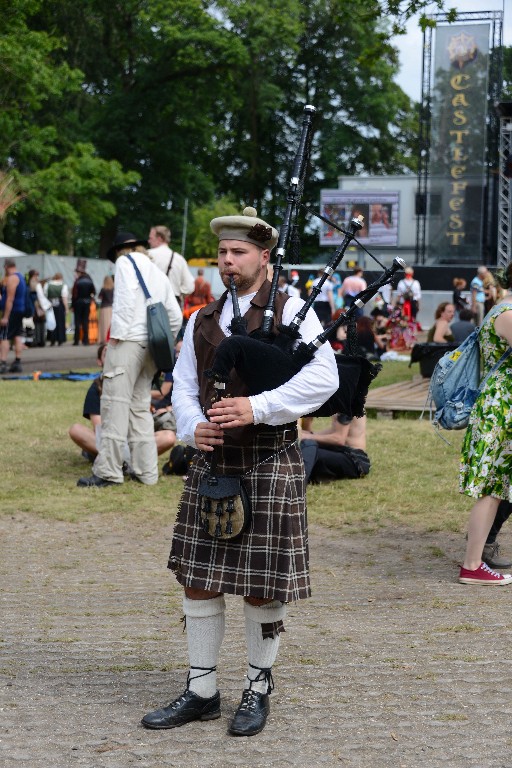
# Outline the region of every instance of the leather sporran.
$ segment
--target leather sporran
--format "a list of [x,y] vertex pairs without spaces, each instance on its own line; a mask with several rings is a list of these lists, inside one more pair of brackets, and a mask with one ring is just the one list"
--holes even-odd
[[200,481],[199,487],[200,515],[202,529],[214,539],[231,540],[236,539],[249,527],[252,517],[249,498],[241,476],[221,476],[209,475]]

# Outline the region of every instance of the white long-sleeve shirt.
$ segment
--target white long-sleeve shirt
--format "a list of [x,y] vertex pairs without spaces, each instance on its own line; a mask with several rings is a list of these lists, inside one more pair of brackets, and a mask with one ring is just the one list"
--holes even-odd
[[420,284],[417,279],[407,278],[402,278],[398,283],[396,292],[397,294],[397,298],[403,296],[406,291],[412,291],[413,299],[417,301],[421,300],[421,289]]
[[[331,346],[327,343],[318,349],[312,360],[287,382],[276,389],[263,392],[249,397],[254,417],[254,423],[275,426],[292,422],[320,407],[338,389],[339,383],[337,367]],[[194,313],[188,322],[181,351],[173,373],[172,405],[176,416],[178,438],[189,445],[195,446],[194,434],[197,424],[207,420],[202,411],[199,400],[199,383],[193,339],[194,322],[198,313]],[[300,328],[302,339],[307,343],[318,336],[323,329],[315,313],[310,309]],[[301,299],[291,298],[285,304],[283,312],[283,324],[289,324],[304,303]],[[228,327],[233,317],[233,309],[230,295],[227,296],[220,318],[220,325],[225,335],[230,335]],[[239,298],[241,314],[245,314],[255,293]]]
[[[125,254],[118,258],[115,265],[115,284],[110,335],[114,339],[129,341],[147,341],[147,302],[133,265]],[[175,338],[181,328],[183,320],[182,312],[173,293],[169,282],[161,272],[144,253],[134,252],[130,254],[139,269],[152,300],[163,303],[167,311],[172,332]]]
[[[186,259],[179,253],[170,249],[168,245],[164,244],[148,250],[151,259],[158,268],[168,276],[174,295],[183,297],[193,293],[195,286],[195,279],[188,267]],[[170,269],[169,268],[172,258],[172,265]]]
[[45,312],[53,305],[48,299],[44,293],[42,285],[38,282],[36,286],[36,293],[37,299],[42,310]]

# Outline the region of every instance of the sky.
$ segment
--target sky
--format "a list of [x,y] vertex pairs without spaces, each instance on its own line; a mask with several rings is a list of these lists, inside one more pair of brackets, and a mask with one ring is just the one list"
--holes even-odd
[[[422,51],[423,35],[418,23],[418,17],[414,17],[407,25],[407,34],[393,39],[393,44],[400,52],[401,70],[395,80],[413,101],[421,101],[421,80],[423,53]],[[455,7],[459,12],[500,10],[504,12],[503,25],[503,45],[512,47],[512,0],[446,0],[447,9]],[[433,7],[433,13],[437,10]]]

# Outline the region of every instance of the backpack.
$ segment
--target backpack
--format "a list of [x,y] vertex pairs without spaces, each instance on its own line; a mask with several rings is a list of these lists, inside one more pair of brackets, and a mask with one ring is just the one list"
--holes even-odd
[[449,351],[439,360],[434,369],[430,382],[427,403],[435,403],[435,412],[432,425],[448,430],[465,429],[469,422],[470,413],[481,390],[489,377],[499,368],[501,364],[512,352],[512,348],[508,349],[481,382],[480,365],[479,328],[476,328],[457,349]]
[[401,295],[403,302],[407,301],[412,302],[414,299],[414,290],[413,292],[414,284],[414,280],[409,287],[404,281],[404,289]]

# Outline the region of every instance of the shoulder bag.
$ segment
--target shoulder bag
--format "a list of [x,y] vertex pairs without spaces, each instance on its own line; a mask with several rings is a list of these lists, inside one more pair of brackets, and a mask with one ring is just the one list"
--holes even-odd
[[166,308],[161,301],[155,302],[153,301],[140,272],[133,258],[128,253],[127,257],[131,262],[135,270],[138,279],[146,298],[147,306],[147,319],[148,341],[150,353],[159,371],[167,372],[172,371],[174,363],[174,341]]

